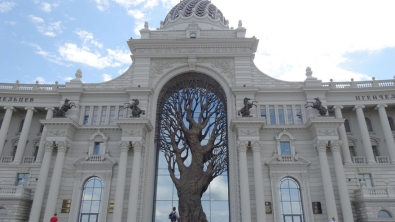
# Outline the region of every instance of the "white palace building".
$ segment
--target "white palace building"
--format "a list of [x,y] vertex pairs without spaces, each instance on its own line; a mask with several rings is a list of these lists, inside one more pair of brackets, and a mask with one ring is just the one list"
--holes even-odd
[[[364,222],[395,221],[395,143],[395,80],[381,80],[340,82],[324,82],[314,77],[310,68],[306,68],[306,78],[302,83],[277,80],[258,70],[253,61],[259,39],[245,37],[246,31],[240,20],[237,29],[230,28],[222,12],[208,0],[183,0],[170,11],[158,30],[149,29],[147,22],[141,32],[141,39],[127,40],[132,56],[130,68],[118,78],[102,83],[82,83],[82,70],[77,70],[75,78],[64,84],[38,84],[0,83],[0,222],[48,222],[53,214],[57,213],[60,222],[169,222],[168,215],[173,205],[178,207],[178,196],[157,143],[158,105],[166,84],[182,76],[193,78],[204,78],[221,87],[226,98],[228,170],[213,181],[202,197],[202,204],[209,222],[329,222],[333,216],[340,222],[360,221]],[[251,118],[238,115],[246,97],[258,103],[251,110]],[[125,105],[131,104],[139,100],[138,108],[144,111],[139,117],[134,117],[130,109],[124,109]],[[67,98],[74,105],[65,113],[65,117],[55,117]],[[323,116],[312,105],[319,105],[325,111]]]

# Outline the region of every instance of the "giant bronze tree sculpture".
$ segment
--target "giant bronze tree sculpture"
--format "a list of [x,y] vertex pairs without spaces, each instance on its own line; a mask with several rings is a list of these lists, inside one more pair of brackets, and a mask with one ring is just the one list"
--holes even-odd
[[190,73],[175,77],[167,83],[163,89],[158,101],[158,128],[159,148],[163,153],[166,159],[170,176],[176,187],[179,199],[179,211],[183,221],[194,222],[203,222],[208,221],[202,207],[201,200],[202,195],[207,189],[211,181],[218,176],[227,171],[227,164],[228,160],[227,151],[227,126],[226,103],[225,93],[217,82],[211,78],[203,74],[195,73]]

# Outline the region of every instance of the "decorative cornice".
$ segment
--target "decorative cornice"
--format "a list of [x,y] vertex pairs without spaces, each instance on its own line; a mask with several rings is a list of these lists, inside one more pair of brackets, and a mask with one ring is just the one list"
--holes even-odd
[[233,131],[237,129],[237,128],[246,127],[248,128],[255,127],[258,129],[261,129],[265,123],[265,120],[260,118],[261,119],[250,117],[240,117],[242,118],[232,119],[231,122],[231,128]]

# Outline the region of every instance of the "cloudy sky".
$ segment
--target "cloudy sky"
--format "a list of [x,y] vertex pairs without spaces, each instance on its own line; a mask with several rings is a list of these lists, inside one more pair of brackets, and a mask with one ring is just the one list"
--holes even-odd
[[[259,39],[259,46],[255,58],[255,63],[264,73],[280,79],[292,81],[301,81],[305,79],[305,68],[310,65],[314,76],[325,81],[349,81],[352,77],[356,80],[387,79],[393,79],[395,74],[395,1],[371,0],[312,1],[298,0],[245,0],[241,1],[211,0],[223,13],[233,27],[237,27],[238,20],[242,20],[244,26],[247,30],[247,37],[254,36]],[[37,80],[41,83],[53,83],[57,81],[61,84],[73,77],[78,68],[82,69],[84,83],[107,81],[120,75],[131,64],[130,53],[126,43],[129,38],[140,38],[139,31],[143,26],[144,21],[148,21],[150,29],[156,29],[169,11],[180,0],[4,0],[0,0],[0,82],[14,82],[18,80],[22,83],[33,83]]]

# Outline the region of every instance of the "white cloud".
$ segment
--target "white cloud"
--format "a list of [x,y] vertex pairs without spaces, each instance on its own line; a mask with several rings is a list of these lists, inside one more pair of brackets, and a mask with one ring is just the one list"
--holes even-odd
[[135,18],[136,19],[140,20],[144,18],[145,16],[143,12],[139,10],[129,10],[127,11],[128,15],[129,15]]
[[371,79],[363,73],[355,73],[339,68],[339,64],[346,61],[345,54],[349,52],[378,50],[395,46],[395,31],[392,27],[395,20],[395,13],[391,12],[395,5],[394,1],[358,1],[354,0],[344,1],[336,0],[328,2],[305,0],[261,1],[259,7],[250,7],[256,5],[256,1],[250,0],[244,0],[242,5],[238,4],[231,4],[226,0],[215,0],[214,4],[221,10],[230,22],[230,26],[236,27],[239,19],[243,20],[243,25],[247,30],[247,37],[256,36],[259,40],[259,47],[255,59],[255,63],[266,74],[282,79],[303,81],[306,77],[305,70],[307,66],[312,66],[313,76],[328,82],[331,77],[336,81],[355,79]]
[[12,25],[14,25],[18,23],[15,21],[5,21],[5,24]]
[[103,45],[95,40],[94,39],[93,34],[84,30],[78,30],[75,32],[83,41],[84,45],[86,45],[90,44],[95,46],[99,48],[102,48]]
[[42,18],[31,15],[29,15],[29,19],[34,23],[36,24],[36,27],[39,32],[44,35],[51,37],[57,36],[58,34],[62,33],[61,21],[54,22],[47,24],[45,22]]
[[95,0],[97,8],[101,11],[102,11],[106,10],[109,6],[109,1],[107,0]]
[[42,18],[31,15],[29,15],[30,20],[34,23],[43,23],[44,21]]
[[48,83],[44,80],[46,79],[42,77],[36,77],[34,81],[34,82],[38,81],[38,83],[43,84]]
[[73,21],[77,19],[73,17],[68,15],[69,14],[64,14],[64,16],[70,20],[71,21]]
[[123,64],[130,63],[130,59],[125,59],[129,57],[129,53],[125,51],[117,49],[115,50],[107,49],[107,55],[103,56],[98,52],[92,52],[86,47],[79,47],[73,43],[66,43],[59,47],[58,51],[64,60],[83,64],[100,69],[108,67],[118,67]]
[[0,2],[0,13],[5,13],[11,10],[17,5],[15,2],[11,2],[4,1]]
[[44,50],[38,45],[33,43],[28,43],[28,44],[36,49],[35,53],[41,56],[45,59],[53,63],[64,66],[71,66],[71,64],[64,63],[62,60],[62,58],[54,54]]
[[45,12],[51,12],[52,8],[51,10],[51,4],[50,4],[46,2],[42,2],[41,4],[41,8],[40,9]]
[[102,77],[103,81],[106,81],[104,82],[112,80],[112,76],[108,74],[102,74]]
[[74,78],[72,77],[66,77],[62,79],[66,82],[68,82]]
[[120,75],[124,73],[128,70],[129,67],[125,67],[127,68],[123,68],[118,70],[118,74]]

